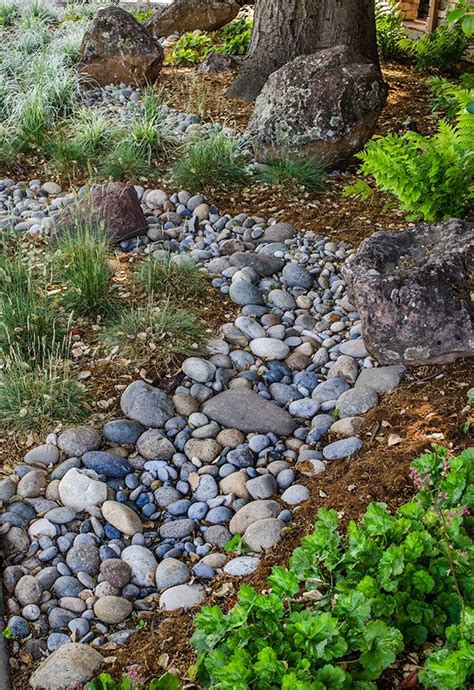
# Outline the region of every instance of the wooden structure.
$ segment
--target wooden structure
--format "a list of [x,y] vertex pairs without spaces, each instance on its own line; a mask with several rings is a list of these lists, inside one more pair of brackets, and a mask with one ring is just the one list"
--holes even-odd
[[401,0],[400,5],[400,9],[404,18],[404,24],[408,31],[412,31],[415,33],[425,33],[433,31],[446,17],[449,0]]

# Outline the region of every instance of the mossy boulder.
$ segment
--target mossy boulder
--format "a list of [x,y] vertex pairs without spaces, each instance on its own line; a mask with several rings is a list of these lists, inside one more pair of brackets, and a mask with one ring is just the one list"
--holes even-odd
[[158,78],[164,59],[164,50],[143,26],[136,21],[131,14],[116,6],[110,6],[98,12],[89,30],[85,34],[81,48],[78,69],[81,76],[92,83],[102,85],[122,83],[140,85],[154,81]]

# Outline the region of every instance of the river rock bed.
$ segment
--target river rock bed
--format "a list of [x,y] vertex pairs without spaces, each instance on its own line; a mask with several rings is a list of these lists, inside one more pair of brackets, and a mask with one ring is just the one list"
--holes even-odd
[[[348,244],[332,242],[315,232],[296,232],[291,224],[249,216],[222,214],[203,197],[182,190],[173,194],[135,187],[149,226],[147,234],[121,244],[121,250],[164,256],[171,252],[178,262],[185,253],[212,275],[212,284],[241,308],[234,322],[224,324],[203,355],[185,359],[179,384],[169,394],[141,380],[131,383],[121,396],[122,417],[108,421],[99,429],[79,427],[48,435],[44,444],[30,450],[10,476],[0,480],[0,501],[3,505],[0,528],[6,560],[4,579],[8,625],[15,638],[12,651],[17,655],[22,647],[37,660],[71,642],[89,643],[100,649],[105,643],[122,644],[134,631],[134,624],[143,611],[194,607],[203,601],[211,578],[223,571],[232,578],[251,574],[258,566],[261,553],[279,543],[296,507],[310,497],[300,478],[324,472],[327,463],[356,454],[363,444],[359,436],[363,414],[376,405],[380,395],[397,387],[404,370],[403,366],[377,367],[364,346],[359,317],[350,301],[340,267],[353,252]],[[55,213],[75,199],[54,183],[1,181],[0,186],[0,226],[34,234],[47,232]],[[250,548],[246,555],[227,554],[222,547],[238,533]]]

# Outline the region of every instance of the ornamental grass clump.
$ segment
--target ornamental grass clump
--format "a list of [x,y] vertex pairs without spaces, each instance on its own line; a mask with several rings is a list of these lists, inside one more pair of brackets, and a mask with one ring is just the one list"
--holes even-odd
[[401,652],[425,648],[428,654],[418,674],[418,681],[426,688],[453,690],[472,687],[474,680],[474,554],[472,535],[474,447],[453,458],[446,449],[436,448],[413,462],[413,477],[420,492],[392,514],[384,503],[371,503],[360,521],[352,520],[344,532],[339,526],[339,517],[335,510],[323,508],[318,513],[314,532],[305,537],[290,558],[288,567],[274,566],[263,595],[247,584],[240,587],[235,605],[226,613],[218,606],[204,607],[195,619],[195,632],[191,641],[199,656],[190,673],[202,687],[225,690],[273,688],[284,690],[331,690],[349,688],[375,690],[379,679]]
[[98,170],[98,176],[114,181],[123,180],[137,180],[141,178],[151,179],[156,173],[156,170],[150,164],[149,151],[147,146],[139,142],[135,138],[127,137],[118,141],[102,160]]
[[199,319],[193,312],[183,309],[178,309],[175,304],[167,302],[156,304],[151,299],[143,306],[135,306],[123,310],[114,325],[107,329],[104,336],[104,340],[107,345],[118,346],[120,355],[142,366],[144,362],[152,360],[153,367],[158,370],[176,363],[182,357],[186,357],[200,352],[203,348],[207,339],[206,329]]
[[164,299],[179,305],[188,300],[202,299],[209,294],[209,281],[206,274],[201,270],[191,258],[183,255],[170,255],[163,258],[155,259],[151,257],[139,265],[135,272],[134,277],[136,283],[141,286],[142,290],[149,295],[153,294],[158,299]]
[[50,356],[52,352],[58,350],[58,343],[62,341],[65,334],[65,325],[58,321],[52,300],[46,293],[46,277],[43,271],[39,270],[35,272],[23,260],[19,253],[11,255],[7,252],[0,255],[0,351],[4,357],[14,355],[16,359],[29,363],[40,364]]
[[41,365],[26,363],[22,358],[11,356],[0,373],[0,428],[19,433],[26,433],[30,432],[47,433],[60,422],[64,424],[76,424],[85,420],[90,415],[89,400],[86,389],[72,374],[69,362],[63,358],[63,343],[60,343],[59,348],[48,356]]
[[75,316],[86,316],[92,318],[110,315],[117,306],[112,294],[113,280],[113,271],[110,264],[109,253],[110,246],[104,227],[85,220],[72,227],[61,232],[57,242],[57,246],[53,260],[54,271],[57,279],[64,287],[61,297],[61,302],[64,308]]
[[181,154],[172,169],[172,176],[177,184],[191,191],[226,190],[244,182],[247,178],[246,164],[242,152],[241,144],[237,139],[228,137],[220,130],[207,137],[200,137],[183,147]]
[[265,184],[276,185],[280,185],[293,192],[297,192],[302,189],[308,192],[313,193],[327,189],[325,166],[320,159],[315,157],[301,158],[288,154],[279,158],[270,159],[264,164],[259,167],[256,174],[257,179]]

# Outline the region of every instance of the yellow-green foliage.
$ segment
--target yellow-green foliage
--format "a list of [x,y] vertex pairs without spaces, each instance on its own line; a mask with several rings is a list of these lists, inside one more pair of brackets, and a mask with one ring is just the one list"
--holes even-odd
[[474,153],[472,147],[474,139],[474,116],[469,105],[459,111],[453,123],[441,120],[436,134],[432,136],[424,136],[411,130],[401,136],[394,134],[372,139],[359,157],[362,161],[361,172],[373,177],[379,189],[390,193],[398,200],[401,210],[408,212],[413,219],[422,219],[431,221],[463,216],[472,205],[474,198]]

